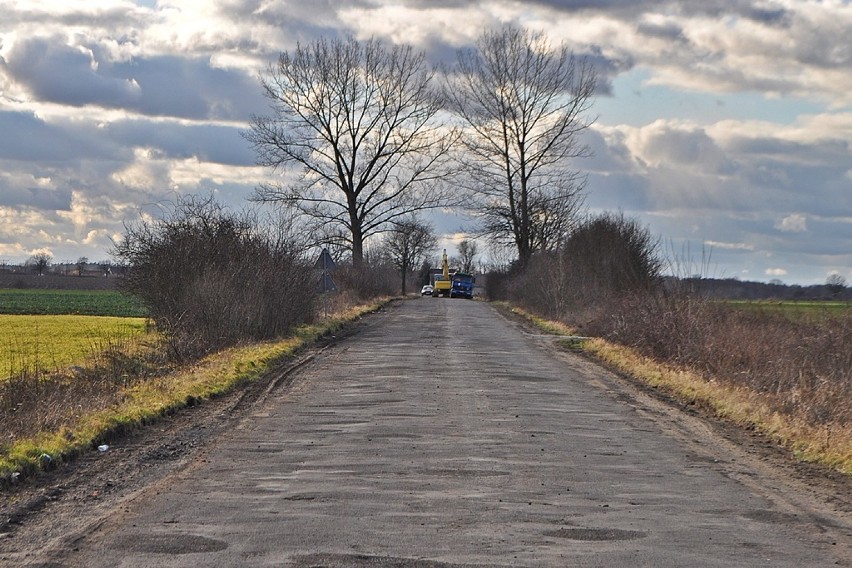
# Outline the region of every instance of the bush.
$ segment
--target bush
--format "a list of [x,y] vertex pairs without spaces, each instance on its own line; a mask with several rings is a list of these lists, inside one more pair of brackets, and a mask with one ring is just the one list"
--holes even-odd
[[125,236],[113,251],[114,256],[131,267],[121,285],[125,290],[141,298],[159,330],[167,335],[178,358],[192,357],[245,340],[267,339],[283,335],[296,325],[313,319],[316,290],[314,275],[305,262],[300,250],[279,235],[261,232],[253,219],[229,213],[211,199],[188,198],[178,202],[173,211],[162,219],[127,227]]
[[382,296],[391,296],[397,294],[400,288],[400,275],[391,265],[373,259],[368,256],[365,260],[365,264],[359,267],[348,265],[339,266],[332,275],[338,289],[352,295],[354,301],[363,301]]
[[560,248],[552,252],[541,252],[534,255],[522,271],[516,269],[507,274],[489,275],[489,297],[493,299],[508,299],[521,305],[528,310],[549,318],[564,319],[570,313],[573,319],[594,320],[616,300],[657,289],[661,281],[662,261],[658,255],[658,244],[648,231],[635,220],[608,213],[587,220],[579,225]]

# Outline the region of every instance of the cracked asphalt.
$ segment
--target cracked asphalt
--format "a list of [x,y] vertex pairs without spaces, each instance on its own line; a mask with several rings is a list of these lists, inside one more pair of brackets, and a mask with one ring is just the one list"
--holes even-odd
[[407,567],[500,566],[850,566],[851,513],[820,502],[702,422],[647,395],[592,362],[554,347],[552,338],[529,331],[484,302],[426,298],[398,302],[364,326],[359,333],[327,348],[296,373],[288,387],[272,391],[182,467],[154,486],[133,495],[98,522],[79,531],[40,561],[45,566],[127,567],[322,566]]

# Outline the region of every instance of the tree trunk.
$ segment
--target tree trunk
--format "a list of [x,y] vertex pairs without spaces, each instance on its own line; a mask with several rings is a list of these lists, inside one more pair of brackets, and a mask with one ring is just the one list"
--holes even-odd
[[358,268],[362,267],[364,264],[364,253],[363,232],[359,222],[354,222],[351,230],[352,238],[352,259],[353,267]]

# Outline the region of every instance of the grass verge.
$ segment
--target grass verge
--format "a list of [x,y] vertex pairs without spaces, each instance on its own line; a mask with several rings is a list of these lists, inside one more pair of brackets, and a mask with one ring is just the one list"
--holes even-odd
[[[569,341],[567,347],[579,348],[622,373],[668,394],[683,403],[698,405],[711,411],[718,417],[736,424],[741,427],[754,430],[785,447],[799,460],[823,465],[852,476],[852,433],[848,429],[827,425],[817,426],[775,410],[769,398],[745,387],[735,387],[720,381],[708,380],[692,370],[661,363],[641,354],[636,350],[599,338],[592,338],[582,341]],[[573,330],[563,324],[542,319],[521,310],[504,305],[501,309],[510,309],[512,313],[522,316],[542,330],[557,335],[573,335]]]
[[189,367],[130,385],[122,390],[119,402],[103,409],[85,413],[59,428],[19,438],[0,448],[0,482],[11,482],[44,469],[49,469],[83,451],[94,447],[113,434],[134,429],[176,410],[230,391],[248,382],[255,381],[286,358],[292,356],[301,348],[325,336],[336,333],[348,323],[378,309],[390,301],[385,299],[368,305],[360,305],[332,315],[322,323],[299,328],[292,336],[273,341],[257,343],[224,350],[209,356]]

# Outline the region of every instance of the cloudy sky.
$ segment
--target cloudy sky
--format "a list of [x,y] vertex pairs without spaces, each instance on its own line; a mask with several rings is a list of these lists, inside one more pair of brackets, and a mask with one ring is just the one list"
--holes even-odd
[[[179,195],[214,192],[223,202],[239,207],[270,173],[254,166],[254,155],[240,134],[251,115],[268,113],[257,77],[280,52],[320,36],[350,34],[412,44],[435,62],[452,62],[457,50],[471,45],[483,28],[514,22],[542,32],[596,62],[601,88],[593,106],[597,121],[586,138],[595,155],[576,164],[589,174],[587,203],[591,211],[618,210],[641,219],[662,242],[678,273],[803,284],[821,283],[833,272],[852,282],[852,7],[849,0],[690,0],[675,2],[644,0],[552,0],[530,1],[468,0],[0,0],[0,262],[21,263],[36,251],[49,251],[56,261],[105,258],[123,223]],[[435,220],[448,243],[463,221],[445,215]]]

